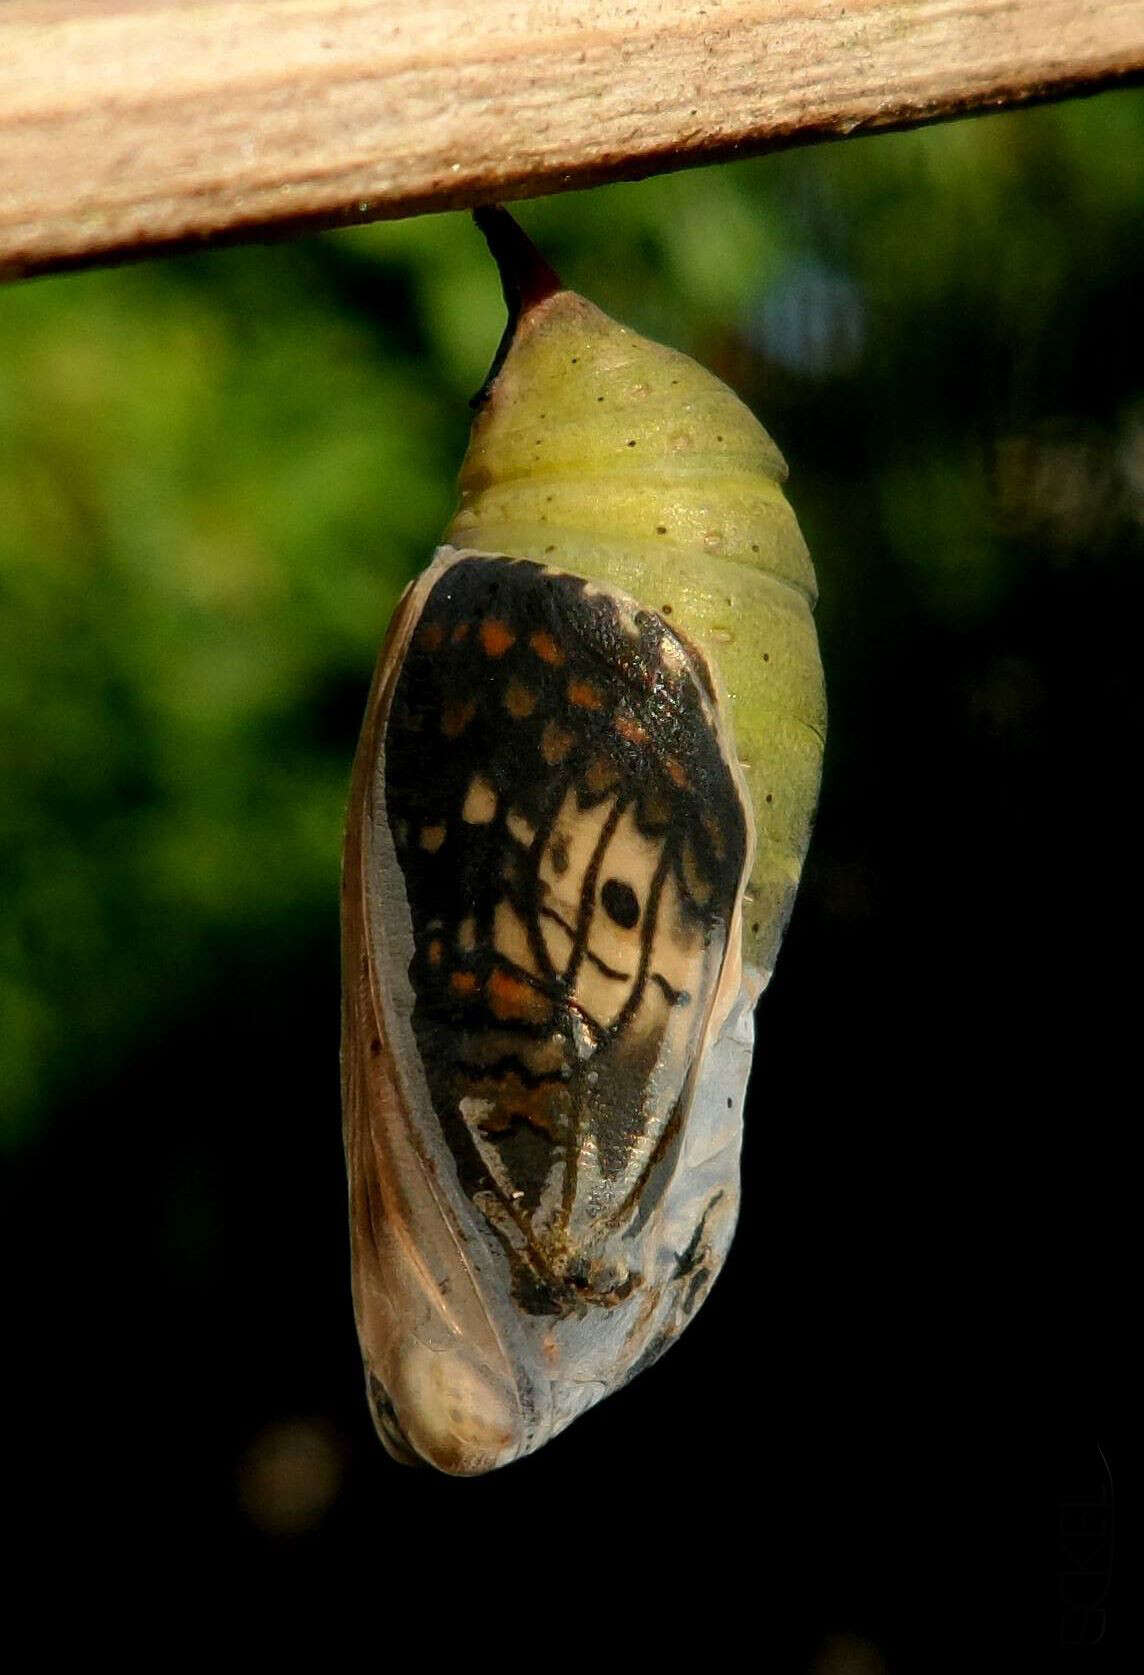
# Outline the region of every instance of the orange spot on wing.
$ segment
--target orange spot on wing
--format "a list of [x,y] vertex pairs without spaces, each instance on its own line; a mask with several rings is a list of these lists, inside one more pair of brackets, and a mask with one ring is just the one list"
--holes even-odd
[[441,731],[446,737],[457,737],[468,725],[476,711],[476,703],[473,698],[461,700],[451,700],[446,703],[442,712]]
[[688,893],[700,907],[705,907],[710,900],[713,892],[713,883],[703,873],[691,842],[685,842],[681,855],[681,868]]
[[620,714],[614,721],[615,730],[627,741],[639,747],[648,744],[648,734],[641,726],[629,717]]
[[510,715],[515,719],[523,719],[530,715],[536,706],[537,695],[517,681],[511,681],[505,693],[504,704]]
[[590,710],[599,710],[603,708],[604,701],[598,690],[588,682],[578,680],[574,680],[569,683],[567,695],[570,703],[578,707]]
[[702,823],[718,859],[723,859],[725,852],[722,832],[717,822],[709,815],[704,814],[702,818]]
[[529,636],[529,644],[538,657],[553,666],[561,666],[565,660],[564,654],[551,634],[544,630],[536,630]]
[[601,794],[611,789],[618,783],[620,776],[618,769],[606,759],[598,758],[589,765],[585,774],[585,782],[589,790],[594,794]]
[[466,622],[461,622],[456,625],[453,630],[451,636],[452,643],[458,644],[464,641],[468,634],[470,625]]
[[435,967],[439,965],[442,957],[443,949],[443,944],[439,938],[435,938],[430,941],[427,950],[427,957],[430,964]]
[[541,738],[541,753],[548,766],[556,766],[567,756],[574,742],[574,735],[551,720],[545,724]]
[[504,621],[489,617],[482,622],[478,631],[483,649],[489,657],[499,658],[514,644],[516,636]]
[[421,626],[418,631],[417,642],[422,649],[432,652],[438,650],[444,641],[444,630],[442,625],[438,623],[428,623]]
[[670,824],[672,817],[671,801],[652,786],[644,790],[640,798],[638,818],[642,830],[655,833],[663,832]]
[[689,783],[683,766],[674,757],[666,757],[665,766],[668,775],[679,788],[686,789]]
[[472,972],[461,970],[455,970],[450,974],[449,984],[451,991],[460,996],[467,997],[476,993],[479,986],[476,976]]
[[497,1020],[543,1023],[550,1015],[551,1005],[544,995],[520,979],[498,968],[489,976],[486,991],[490,1007]]

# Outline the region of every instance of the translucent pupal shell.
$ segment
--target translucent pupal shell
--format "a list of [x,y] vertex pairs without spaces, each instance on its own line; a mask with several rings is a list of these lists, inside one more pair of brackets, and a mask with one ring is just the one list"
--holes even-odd
[[763,428],[723,384],[685,357],[639,338],[560,286],[505,216],[484,217],[514,313],[479,409],[446,542],[401,602],[382,650],[355,766],[343,877],[343,1093],[356,1313],[374,1419],[391,1453],[464,1475],[488,1470],[530,1451],[657,1357],[693,1315],[723,1262],[735,1224],[742,1107],[750,1068],[753,1004],[769,977],[807,844],[818,783],[825,718],[807,550],[781,488],[785,465]]
[[702,1300],[726,1251],[736,1216],[739,1130],[752,1038],[749,1006],[739,1005],[742,889],[751,857],[752,825],[710,669],[655,612],[542,565],[444,548],[401,605],[380,663],[355,772],[345,870],[345,1109],[356,1309],[375,1419],[389,1448],[459,1474],[485,1471],[532,1449],[663,1351]]

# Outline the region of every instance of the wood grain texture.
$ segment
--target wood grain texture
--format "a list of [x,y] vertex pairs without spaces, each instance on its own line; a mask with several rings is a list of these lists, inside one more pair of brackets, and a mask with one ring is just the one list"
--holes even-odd
[[879,126],[897,125],[1108,84],[1144,71],[1144,0],[217,0],[6,0],[0,7],[0,274],[12,275],[225,236],[389,217],[549,192]]

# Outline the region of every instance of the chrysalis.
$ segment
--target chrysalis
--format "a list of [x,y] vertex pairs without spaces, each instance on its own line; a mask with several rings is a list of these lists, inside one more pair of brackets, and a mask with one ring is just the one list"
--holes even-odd
[[742,1109],[751,1060],[754,1003],[769,978],[805,854],[819,779],[826,714],[812,612],[816,586],[805,545],[780,487],[786,468],[771,439],[731,391],[695,363],[624,328],[562,285],[503,210],[477,212],[503,278],[510,324],[478,407],[460,479],[460,506],[428,568],[403,595],[380,655],[354,769],[343,879],[343,1087],[355,1307],[372,1414],[389,1452],[457,1474],[482,1473],[530,1452],[658,1357],[697,1311],[725,1257],[736,1219]]

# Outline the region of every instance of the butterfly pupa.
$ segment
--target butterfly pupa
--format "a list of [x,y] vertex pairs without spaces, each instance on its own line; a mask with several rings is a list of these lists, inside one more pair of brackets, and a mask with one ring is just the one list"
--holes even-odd
[[786,465],[761,425],[722,383],[684,355],[642,339],[563,286],[503,210],[477,213],[500,269],[511,319],[474,419],[456,513],[427,569],[403,594],[380,654],[354,768],[343,871],[343,1093],[355,1310],[373,1420],[393,1456],[470,1476],[528,1454],[656,1359],[694,1315],[723,1263],[737,1219],[742,1112],[751,1059],[754,1004],[769,977],[803,862],[818,787],[825,719],[810,558],[782,489]]

